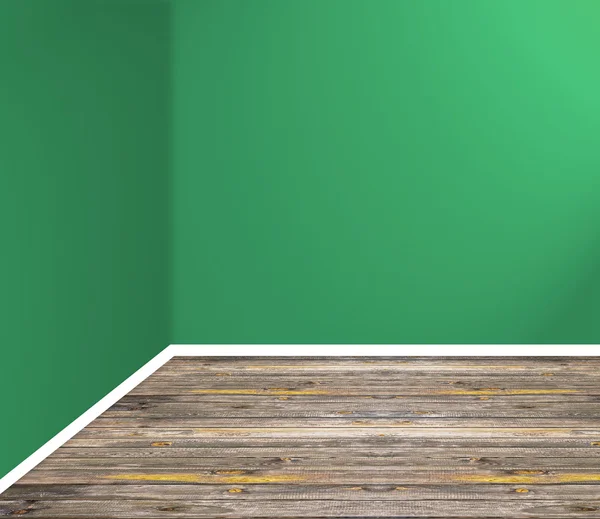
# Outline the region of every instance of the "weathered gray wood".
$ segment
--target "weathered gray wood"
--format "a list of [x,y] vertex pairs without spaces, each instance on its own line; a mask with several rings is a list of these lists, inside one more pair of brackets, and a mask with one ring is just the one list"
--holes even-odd
[[569,374],[582,373],[592,373],[594,369],[600,367],[600,363],[589,361],[565,364],[553,361],[516,363],[512,364],[495,359],[496,366],[489,361],[485,363],[453,362],[434,363],[430,362],[394,363],[390,362],[376,363],[367,362],[361,363],[345,363],[332,364],[327,361],[299,362],[289,361],[271,365],[268,360],[261,363],[253,363],[249,361],[214,362],[210,364],[201,363],[190,360],[179,361],[175,358],[156,372],[159,374],[177,372],[194,372],[213,373],[228,372],[251,375],[256,373],[273,374],[285,373],[293,375],[331,373],[384,373],[432,373],[441,374],[458,373],[489,374],[499,376],[514,376],[519,374],[542,373],[551,370],[555,373]]
[[557,369],[550,371],[542,369],[536,370],[512,370],[503,374],[497,371],[453,370],[430,371],[389,369],[385,370],[352,370],[314,371],[284,370],[263,372],[250,369],[242,371],[231,369],[227,371],[211,370],[172,370],[155,373],[154,382],[175,382],[179,379],[202,380],[220,383],[225,383],[234,381],[245,382],[253,382],[257,377],[269,381],[285,380],[300,384],[318,383],[326,381],[335,382],[340,381],[357,382],[357,378],[373,384],[380,384],[386,379],[393,383],[406,383],[424,378],[441,383],[486,383],[500,382],[504,384],[522,382],[526,379],[532,382],[552,381],[554,383],[576,384],[580,382],[587,382],[592,383],[600,379],[600,375],[597,369],[583,371],[563,370]]
[[105,418],[125,416],[129,418],[146,417],[155,417],[244,418],[250,417],[281,418],[287,417],[326,418],[338,418],[342,416],[364,418],[403,418],[414,417],[483,418],[487,417],[544,418],[579,417],[600,418],[600,402],[534,402],[526,403],[513,401],[509,399],[493,400],[477,400],[473,402],[415,403],[401,399],[379,402],[375,409],[364,399],[360,401],[342,404],[335,402],[321,402],[312,407],[301,401],[258,401],[244,403],[206,402],[154,402],[140,398],[117,404],[101,415]]
[[419,517],[423,518],[476,517],[545,517],[551,519],[561,519],[581,516],[583,511],[588,518],[600,518],[600,500],[586,500],[573,503],[569,500],[527,501],[470,501],[467,507],[462,501],[446,500],[399,501],[343,501],[297,500],[293,507],[281,506],[281,502],[267,500],[259,502],[182,500],[117,500],[7,501],[0,504],[0,515],[24,515],[37,518],[101,518],[114,515],[136,518],[159,518],[166,517],[191,518],[233,518],[256,517],[282,518],[353,517]]
[[544,438],[549,441],[560,438],[586,439],[590,442],[600,441],[600,429],[588,429],[568,427],[546,428],[509,427],[505,428],[493,427],[400,427],[374,427],[362,426],[333,428],[329,427],[265,428],[239,427],[217,428],[160,428],[88,427],[76,434],[76,438],[149,438],[159,440],[163,438],[202,438],[219,439],[245,438],[249,439],[268,438],[294,439],[299,438],[348,438],[383,437],[388,436],[395,439],[416,438],[468,438],[472,440],[487,438],[499,439],[510,438],[525,440],[529,438]]
[[600,518],[600,358],[529,357],[509,358],[406,357],[266,358],[239,357],[182,358],[173,359],[0,496],[0,516],[26,516],[50,519],[202,517],[319,519],[328,517],[431,518]]
[[406,470],[394,469],[380,470],[370,467],[364,467],[359,470],[353,467],[332,470],[327,467],[304,468],[291,466],[274,468],[246,469],[234,465],[223,469],[198,470],[188,470],[185,464],[175,469],[149,467],[145,470],[120,468],[112,469],[95,468],[75,470],[69,468],[50,470],[37,469],[24,476],[19,482],[23,484],[42,484],[50,480],[54,483],[67,484],[159,484],[169,483],[192,484],[298,484],[311,485],[334,484],[347,485],[380,484],[408,485],[413,484],[440,485],[501,484],[532,485],[549,484],[598,484],[600,480],[600,470],[596,468],[558,469],[546,470],[537,468],[506,470],[500,468],[480,467],[475,465],[471,468],[465,467],[460,469],[439,464],[439,468],[416,467]]
[[[547,418],[514,417],[504,418],[484,418],[480,417],[470,418],[443,418],[416,416],[409,419],[401,418],[362,418],[342,416],[335,418],[314,418],[302,417],[296,418],[280,417],[263,418],[247,417],[243,419],[246,428],[384,428],[453,428],[460,427],[499,428],[555,428],[590,429],[598,426],[597,432],[600,433],[599,418],[569,418],[565,417]],[[155,418],[139,417],[101,417],[93,421],[88,427],[95,428],[167,428],[174,423],[172,418],[163,416]],[[176,416],[177,426],[187,428],[235,428],[241,423],[239,418],[192,418]]]
[[419,358],[409,357],[384,360],[379,358],[359,359],[325,358],[320,360],[315,358],[305,360],[298,358],[224,358],[220,360],[201,361],[191,358],[174,358],[157,373],[168,373],[176,370],[180,372],[244,372],[264,374],[275,373],[302,374],[302,373],[353,372],[359,373],[380,372],[467,373],[484,374],[488,373],[505,375],[553,372],[558,373],[592,373],[600,367],[597,357],[582,357],[568,360],[545,357],[513,358],[493,358],[423,357]]
[[338,500],[342,498],[346,501],[388,500],[417,501],[425,499],[442,500],[549,500],[557,499],[586,500],[598,499],[599,485],[580,484],[572,485],[477,485],[411,485],[407,486],[385,485],[311,485],[262,484],[210,485],[161,484],[158,492],[156,485],[140,485],[133,483],[128,485],[84,485],[80,484],[66,485],[49,484],[31,485],[16,484],[8,490],[2,497],[11,500],[127,499],[177,499],[192,500],[196,499],[257,501],[268,500]]
[[239,384],[235,387],[216,387],[206,383],[209,387],[179,385],[164,383],[144,382],[131,391],[130,395],[140,396],[151,395],[192,395],[190,394],[281,396],[362,396],[366,397],[381,396],[397,397],[416,396],[493,396],[538,395],[561,395],[566,396],[583,394],[587,395],[600,396],[600,386],[595,385],[577,388],[539,384],[531,384],[531,388],[524,380],[520,387],[501,388],[496,385],[464,386],[457,388],[449,385],[432,388],[428,386],[417,386],[395,387],[391,386],[375,387],[366,386],[346,387],[294,387],[289,384],[285,385],[277,385],[254,383],[254,387],[250,387]]
[[131,402],[184,403],[211,403],[227,405],[249,404],[264,405],[275,404],[283,402],[289,403],[308,404],[307,408],[329,404],[344,403],[362,405],[367,405],[373,407],[381,405],[394,405],[397,400],[401,400],[403,406],[418,403],[462,404],[468,403],[475,404],[487,402],[496,402],[511,405],[538,403],[550,405],[554,403],[600,403],[600,395],[590,395],[583,393],[562,394],[488,395],[407,395],[403,396],[389,395],[308,395],[232,394],[208,394],[190,393],[188,394],[171,395],[155,394],[138,396],[129,394],[118,403],[125,405]]
[[479,468],[489,468],[505,470],[516,470],[527,469],[548,471],[562,469],[576,470],[590,469],[597,470],[600,474],[600,458],[555,458],[551,457],[537,458],[513,457],[460,457],[448,458],[426,457],[335,457],[311,458],[274,456],[275,457],[234,457],[188,458],[183,462],[181,458],[114,457],[82,458],[49,457],[38,466],[36,470],[86,470],[90,469],[119,470],[169,469],[174,471],[183,466],[188,470],[198,470],[209,471],[213,469],[230,469],[251,471],[265,468],[286,471],[299,469],[301,470],[314,468],[332,470],[343,470],[354,467],[360,467],[361,471],[376,470],[390,471],[411,470],[423,468],[438,468],[442,463],[445,468],[457,470]]
[[312,356],[308,357],[296,356],[292,357],[286,356],[255,357],[251,356],[207,356],[203,357],[181,356],[176,356],[162,369],[166,369],[170,366],[179,363],[190,365],[214,366],[219,365],[232,365],[241,368],[245,366],[288,366],[299,369],[306,368],[313,369],[320,365],[328,368],[341,365],[348,365],[354,367],[364,365],[370,366],[385,365],[420,365],[428,367],[454,367],[459,366],[495,369],[512,369],[524,366],[536,367],[547,365],[574,367],[600,366],[600,356],[563,357],[559,356],[521,356],[517,357],[471,356],[344,356],[327,357],[323,356]]
[[155,449],[178,448],[211,449],[218,453],[220,449],[245,449],[249,448],[290,449],[294,452],[302,448],[318,451],[322,449],[333,448],[345,449],[346,453],[353,452],[357,449],[373,449],[379,452],[393,452],[399,449],[410,449],[433,448],[443,452],[450,448],[462,448],[466,449],[490,447],[517,449],[533,448],[537,449],[570,448],[600,450],[600,433],[597,438],[577,437],[522,436],[504,437],[444,437],[419,436],[407,437],[377,434],[372,436],[352,437],[307,437],[261,438],[249,436],[216,437],[168,435],[168,431],[163,430],[160,437],[142,436],[139,432],[122,435],[117,430],[111,439],[98,437],[107,429],[83,430],[67,442],[64,447],[137,448],[150,448]]
[[240,388],[245,389],[311,389],[344,388],[348,387],[359,388],[391,388],[395,389],[414,388],[423,389],[423,376],[427,377],[427,387],[432,389],[447,390],[450,395],[452,390],[464,388],[476,389],[531,388],[586,388],[598,384],[600,377],[594,371],[591,375],[563,376],[555,374],[551,376],[525,376],[501,377],[471,376],[467,377],[449,376],[437,376],[418,374],[413,375],[399,374],[356,376],[337,376],[333,374],[310,377],[305,376],[299,377],[292,374],[272,375],[234,375],[197,373],[171,374],[157,375],[144,381],[142,385],[150,387],[162,387],[169,386],[196,389]]
[[[275,447],[173,447],[173,445],[159,445],[155,446],[135,444],[127,448],[114,447],[110,440],[92,440],[86,446],[82,446],[81,440],[75,440],[52,454],[52,458],[199,458],[295,458],[332,460],[340,458],[345,459],[358,459],[362,458],[377,459],[389,457],[404,458],[428,458],[440,460],[451,458],[529,458],[533,459],[548,458],[564,458],[569,459],[588,458],[600,458],[600,448],[590,446],[583,448],[544,447],[540,448],[506,447],[484,447],[473,444],[468,447],[423,447],[417,444],[407,447],[392,445],[388,447],[372,448],[358,447],[324,447],[316,445],[311,447],[297,447],[286,445]],[[348,458],[350,448],[352,457]]]

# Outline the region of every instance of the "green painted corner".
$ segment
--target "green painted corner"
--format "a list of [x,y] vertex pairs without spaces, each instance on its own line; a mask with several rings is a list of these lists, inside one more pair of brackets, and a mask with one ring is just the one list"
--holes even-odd
[[600,246],[598,240],[600,208],[600,72],[594,65],[600,46],[600,3],[590,0],[528,0],[482,1],[242,0],[3,0],[0,4],[1,113],[0,138],[0,214],[2,225],[0,336],[3,408],[0,432],[0,475],[12,468],[169,343],[600,343]]
[[0,476],[5,474],[169,344],[169,259],[168,142],[169,120],[169,5],[153,1],[1,0],[0,5],[0,114],[0,220],[2,224],[0,336],[0,389],[2,413],[0,420]]

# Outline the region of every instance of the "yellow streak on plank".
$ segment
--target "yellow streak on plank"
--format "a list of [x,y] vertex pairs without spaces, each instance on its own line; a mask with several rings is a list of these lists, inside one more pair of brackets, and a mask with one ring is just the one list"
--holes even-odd
[[[178,473],[166,474],[151,474],[123,474],[103,476],[103,479],[134,481],[174,482],[205,484],[238,484],[283,483],[299,483],[309,481],[327,480],[327,475],[317,474],[300,475],[290,474],[284,474],[263,476],[245,475],[221,476]],[[430,475],[430,482],[434,483],[447,481],[477,484],[550,484],[573,483],[587,483],[600,481],[600,473],[567,473],[565,474],[537,474],[533,475],[521,474],[505,475],[471,474]]]
[[482,389],[480,390],[446,390],[434,391],[433,394],[452,395],[523,395],[546,394],[563,394],[578,393],[582,391],[573,389],[509,389],[511,390],[503,389]]
[[[313,365],[309,363],[302,365],[249,365],[242,368],[250,370],[275,369],[297,369],[301,370],[324,369],[335,370],[341,368],[346,368],[350,370],[357,367],[354,363],[345,365],[341,364],[331,365]],[[477,371],[483,369],[537,369],[531,367],[520,365],[450,365],[451,370],[460,370],[465,369]],[[399,365],[406,365],[410,363],[406,362],[399,362],[392,364],[377,364],[374,362],[366,362],[362,364],[371,364],[379,369],[388,367],[393,368]],[[414,364],[410,367],[416,370],[425,371],[429,369],[435,369],[441,366],[436,365],[428,366]],[[444,366],[440,367],[444,369],[449,369]]]
[[600,474],[567,473],[555,475],[550,474],[534,475],[515,475],[497,476],[473,474],[458,474],[447,477],[453,481],[475,483],[492,483],[515,484],[547,484],[570,483],[580,483],[600,481]]
[[276,395],[321,395],[334,394],[334,392],[325,390],[299,390],[277,389],[268,389],[264,390],[252,389],[204,389],[200,390],[192,390],[191,393],[210,394],[232,394],[239,395],[262,394],[266,393]]
[[[425,394],[436,395],[529,395],[552,394],[565,394],[580,393],[582,390],[572,389],[501,389],[491,388],[489,389],[461,390],[460,389],[450,390],[430,390],[424,391]],[[347,392],[341,389],[331,390],[316,390],[312,389],[302,390],[295,390],[279,388],[275,389],[240,389],[203,389],[191,390],[190,393],[203,394],[253,395],[265,394],[278,395],[342,395]],[[402,392],[399,388],[397,391]]]
[[[509,434],[514,436],[539,437],[556,435],[573,434],[573,428],[508,428],[474,427],[440,428],[438,433],[435,428],[423,428],[415,427],[410,424],[397,424],[392,426],[380,427],[376,425],[370,425],[359,427],[355,426],[351,429],[358,432],[364,429],[369,434],[375,434],[379,436],[392,435],[398,430],[402,430],[400,434],[407,436],[411,433],[412,437],[430,432],[444,436],[444,432],[458,433],[459,435],[484,433],[485,434]],[[193,429],[195,433],[216,435],[225,437],[232,436],[238,436],[251,437],[258,434],[274,434],[280,437],[318,433],[328,430],[327,429],[311,427],[279,427],[263,428],[265,427],[237,428],[233,427],[221,428],[207,427],[209,428],[197,428]],[[331,430],[330,436],[335,437],[333,433],[339,431],[343,436],[344,427]],[[385,431],[385,434],[376,434],[380,431]]]
[[308,476],[296,475],[246,476],[240,475],[228,476],[203,475],[174,473],[175,474],[121,474],[117,475],[103,476],[104,479],[135,481],[156,481],[171,482],[200,483],[246,484],[259,483],[291,483],[302,482],[308,479]]

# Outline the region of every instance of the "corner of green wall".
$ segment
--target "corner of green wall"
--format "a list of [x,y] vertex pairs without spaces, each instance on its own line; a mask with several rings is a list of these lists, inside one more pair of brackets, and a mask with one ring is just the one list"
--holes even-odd
[[0,219],[3,223],[1,264],[0,389],[3,413],[0,422],[0,476],[5,474],[169,344],[170,217],[166,193],[170,190],[168,136],[170,124],[170,3],[151,0],[55,0],[49,3],[35,0],[3,0],[0,4],[0,43],[2,123],[0,127]]

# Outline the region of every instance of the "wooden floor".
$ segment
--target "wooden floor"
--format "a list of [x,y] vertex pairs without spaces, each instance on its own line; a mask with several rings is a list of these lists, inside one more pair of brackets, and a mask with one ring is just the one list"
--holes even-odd
[[35,518],[326,518],[330,517],[511,518],[600,518],[600,358],[521,357],[511,358],[372,357],[286,358],[260,357],[238,358],[193,357],[174,358],[0,497],[0,516],[25,516]]

